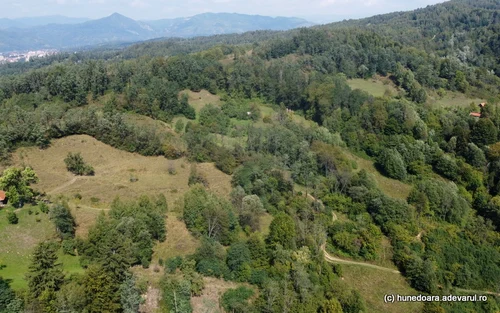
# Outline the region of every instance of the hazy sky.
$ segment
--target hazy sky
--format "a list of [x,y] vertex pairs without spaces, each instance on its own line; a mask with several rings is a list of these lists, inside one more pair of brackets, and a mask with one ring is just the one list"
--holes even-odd
[[272,16],[298,16],[318,21],[337,20],[350,17],[362,17],[389,12],[414,9],[441,2],[445,0],[0,0],[1,6],[0,17],[14,18],[18,17],[52,15],[58,14],[74,17],[100,18],[117,12],[135,19],[155,19],[190,16],[206,12],[231,12],[249,14],[256,14]]

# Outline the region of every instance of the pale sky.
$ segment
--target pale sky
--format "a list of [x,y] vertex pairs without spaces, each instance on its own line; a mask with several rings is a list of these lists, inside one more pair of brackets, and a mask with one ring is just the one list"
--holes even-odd
[[256,14],[270,16],[294,16],[306,18],[317,22],[338,20],[346,18],[353,18],[364,17],[396,11],[410,10],[437,3],[444,2],[444,0],[0,0],[1,6],[0,17],[14,18],[21,17],[52,15],[63,15],[73,17],[101,18],[116,12],[132,18],[145,20],[166,18],[185,17],[207,12],[223,12],[249,14]]

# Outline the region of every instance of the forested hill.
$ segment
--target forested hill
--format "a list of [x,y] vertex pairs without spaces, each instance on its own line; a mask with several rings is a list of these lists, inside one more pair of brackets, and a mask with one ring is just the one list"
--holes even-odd
[[[9,292],[5,303],[44,312],[137,312],[141,294],[150,289],[149,277],[161,278],[162,283],[151,281],[151,288],[162,289],[160,305],[164,311],[193,313],[191,296],[201,296],[210,283],[205,277],[224,279],[241,287],[227,290],[219,299],[226,312],[245,313],[361,312],[492,313],[499,312],[500,272],[500,82],[495,42],[494,19],[472,25],[468,18],[490,11],[470,2],[457,1],[422,9],[439,12],[432,20],[443,21],[440,34],[424,34],[424,27],[413,26],[412,12],[389,15],[385,24],[365,26],[343,23],[283,32],[261,32],[140,44],[122,51],[77,53],[0,68],[0,91],[0,161],[28,165],[22,149],[35,145],[41,153],[55,147],[60,138],[85,134],[117,149],[152,157],[162,165],[155,182],[129,166],[114,182],[108,170],[100,172],[73,150],[65,159],[53,160],[61,170],[93,175],[114,192],[133,190],[141,183],[151,193],[166,181],[175,181],[176,188],[157,198],[134,198],[132,202],[99,198],[84,187],[60,192],[56,187],[52,200],[66,199],[77,208],[70,213],[66,202],[52,204],[50,210],[61,240],[35,248],[28,278],[29,298]],[[0,229],[8,229],[7,221],[23,225],[21,204],[34,205],[36,194],[24,185],[38,181],[31,168],[10,168],[0,179],[0,187],[8,192],[9,204],[0,213],[9,211]],[[419,303],[414,309],[398,309],[397,303],[384,306],[383,293],[395,293],[392,282],[404,275],[405,293],[436,295],[480,293],[489,295],[486,302],[453,302]],[[349,282],[359,267],[327,264],[324,249],[328,254],[389,267],[380,281],[381,273],[363,272]],[[71,214],[81,214],[86,206],[112,209],[100,216],[84,238],[77,234]],[[64,278],[55,261],[59,247],[80,259],[82,274]],[[451,46],[425,45],[440,35],[477,40],[475,47],[455,38]],[[231,191],[219,196],[210,184],[223,174]],[[192,250],[177,249],[189,237],[198,243]],[[198,170],[199,163],[211,163],[211,178]],[[135,277],[147,275],[148,283],[135,288]],[[56,177],[50,164],[49,173],[39,178],[50,182]],[[87,141],[79,137],[69,148],[77,150]],[[414,42],[407,42],[392,34],[412,34]],[[172,222],[184,224],[186,235],[182,235]],[[0,280],[0,288],[9,291],[9,281]],[[191,168],[183,181],[176,173]],[[174,167],[173,159],[182,159],[180,169]],[[442,9],[456,4],[457,12]],[[169,251],[162,242],[175,242]],[[60,230],[61,218],[67,232]],[[93,160],[102,160],[99,151]],[[49,212],[44,202],[39,206]],[[165,225],[163,215],[170,215]]]
[[[498,33],[500,18],[500,2],[493,0],[452,0],[447,2],[412,11],[390,13],[357,20],[351,20],[327,25],[332,28],[357,27],[374,30],[382,34],[389,35],[401,43],[423,49],[429,52],[436,51],[441,55],[460,50],[470,58],[476,58],[480,55],[489,54],[498,55]],[[466,51],[462,50],[465,46],[469,47]]]

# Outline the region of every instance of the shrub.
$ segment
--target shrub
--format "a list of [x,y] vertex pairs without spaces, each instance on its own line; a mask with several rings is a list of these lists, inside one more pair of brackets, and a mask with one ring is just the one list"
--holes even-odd
[[49,206],[44,202],[39,202],[38,206],[41,212],[47,214],[49,211]]
[[133,183],[138,181],[139,179],[138,180],[137,176],[131,175],[129,180]]
[[15,212],[11,211],[10,210],[7,214],[7,219],[9,224],[17,224],[19,220]]
[[407,175],[406,165],[401,155],[397,150],[393,149],[384,149],[378,159],[377,163],[385,174],[389,177],[394,178],[400,180],[404,180]]
[[208,181],[204,175],[203,174],[198,172],[196,168],[196,165],[193,164],[191,167],[190,176],[189,175],[188,185],[191,186],[197,184],[201,184],[206,187],[208,187]]
[[222,305],[227,312],[232,312],[236,313],[243,312],[248,312],[248,300],[254,295],[254,291],[251,289],[243,286],[235,289],[230,289],[225,292],[222,297]]
[[94,175],[94,170],[92,166],[84,162],[83,158],[80,153],[76,153],[74,154],[70,152],[67,156],[64,161],[68,170],[69,171],[77,175],[84,176],[90,176]]
[[202,108],[200,112],[200,116],[199,120],[201,125],[207,127],[209,131],[213,133],[226,134],[230,124],[230,120],[228,116],[218,107],[211,104],[209,104]]
[[179,133],[183,132],[185,126],[184,122],[180,119],[175,123],[175,130],[178,134]]
[[176,257],[167,259],[165,262],[165,268],[167,272],[168,273],[173,274],[181,265],[183,260],[182,257],[178,256]]
[[62,243],[62,249],[64,253],[65,254],[72,255],[76,255],[75,252],[75,241],[72,239],[67,239],[69,240],[64,240]]

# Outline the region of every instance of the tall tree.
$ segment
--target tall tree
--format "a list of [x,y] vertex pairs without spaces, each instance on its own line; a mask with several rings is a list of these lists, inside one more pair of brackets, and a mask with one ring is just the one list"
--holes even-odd
[[57,244],[53,242],[42,242],[36,247],[32,257],[31,263],[29,267],[29,271],[26,276],[30,293],[30,297],[39,301],[46,312],[56,312],[56,293],[60,288],[64,281],[64,275],[62,269],[62,264],[57,262],[58,261],[57,250]]
[[74,218],[71,213],[67,204],[57,204],[51,209],[50,213],[50,217],[53,221],[55,225],[57,232],[61,239],[73,238],[75,234],[75,230],[76,224]]

